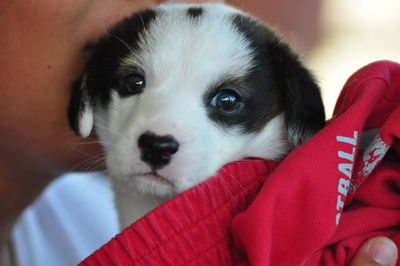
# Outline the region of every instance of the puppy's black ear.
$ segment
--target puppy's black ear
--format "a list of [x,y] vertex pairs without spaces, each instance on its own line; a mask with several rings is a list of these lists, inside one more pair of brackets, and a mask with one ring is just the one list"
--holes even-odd
[[[284,112],[287,126],[288,137],[293,147],[300,145],[319,130],[325,125],[325,115],[319,88],[310,72],[303,66],[287,44],[283,43],[277,35],[262,24],[246,16],[240,15],[235,15],[233,22],[237,30],[247,37],[251,44],[252,48],[259,52],[258,56],[260,61],[255,65],[260,67],[267,65],[264,71],[264,75],[263,79],[270,80],[274,80],[273,85],[271,85],[280,97],[280,101]],[[271,77],[270,72],[273,72]]]
[[93,109],[94,111],[94,100],[87,86],[87,75],[85,74],[81,79],[76,81],[73,85],[72,90],[72,96],[70,102],[68,113],[70,125],[74,132],[78,135],[82,137],[88,137],[92,131],[94,118]]
[[275,61],[278,67],[278,75],[282,88],[285,116],[287,127],[288,137],[293,147],[299,146],[318,131],[324,127],[325,123],[325,114],[323,104],[321,97],[320,90],[313,76],[302,64],[297,57],[286,44],[278,43]]

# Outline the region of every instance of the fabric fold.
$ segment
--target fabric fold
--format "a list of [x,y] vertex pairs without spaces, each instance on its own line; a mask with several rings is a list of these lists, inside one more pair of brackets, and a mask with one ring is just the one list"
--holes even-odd
[[388,61],[381,61],[366,66],[349,78],[338,99],[333,117],[325,128],[301,146],[294,150],[280,163],[257,159],[245,160],[226,165],[215,177],[163,204],[126,229],[84,261],[80,265],[282,265],[347,265],[363,241],[373,236],[389,236],[400,246],[400,143],[400,64]]
[[247,159],[229,164],[219,171],[215,177],[163,204],[127,228],[108,243],[85,260],[79,265],[231,265],[231,253],[234,249],[232,244],[231,227],[231,222],[234,216],[243,211],[253,200],[265,179],[278,163],[271,161],[265,161],[257,159]]

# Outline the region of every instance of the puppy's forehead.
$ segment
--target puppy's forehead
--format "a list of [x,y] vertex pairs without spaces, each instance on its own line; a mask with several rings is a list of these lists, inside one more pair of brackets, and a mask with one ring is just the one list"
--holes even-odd
[[219,75],[238,77],[244,76],[252,66],[253,51],[250,47],[250,41],[237,27],[234,20],[240,13],[232,8],[223,5],[209,4],[199,6],[193,5],[178,5],[162,5],[154,10],[156,15],[145,30],[141,33],[137,42],[137,49],[132,50],[122,61],[120,68],[121,72],[134,66],[140,67],[149,75],[163,81],[170,75],[182,74],[184,78],[195,77],[190,73],[196,73],[198,78],[217,79]]
[[111,91],[116,89],[122,78],[132,73],[136,69],[145,74],[146,82],[146,90],[163,87],[164,92],[166,87],[172,89],[174,84],[187,83],[186,87],[197,88],[215,87],[229,80],[245,81],[252,87],[265,91],[266,81],[265,69],[269,69],[267,58],[274,56],[273,48],[279,42],[275,35],[262,25],[236,9],[220,4],[209,4],[196,5],[188,4],[167,4],[139,12],[126,19],[117,25],[93,47],[93,54],[87,65],[87,83],[90,90],[88,93],[100,99],[103,104],[107,104],[110,100]]

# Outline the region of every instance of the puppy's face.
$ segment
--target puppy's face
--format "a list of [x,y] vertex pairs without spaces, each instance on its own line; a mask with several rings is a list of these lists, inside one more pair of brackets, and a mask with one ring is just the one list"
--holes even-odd
[[165,196],[181,192],[207,179],[226,163],[248,157],[275,159],[282,157],[290,148],[298,145],[324,125],[324,115],[318,89],[309,73],[301,65],[286,45],[282,44],[276,35],[260,24],[236,10],[223,5],[206,4],[202,5],[166,5],[140,12],[122,22],[95,45],[84,76],[75,84],[69,113],[72,127],[81,136],[89,135],[93,124],[104,148],[109,175],[142,192]]

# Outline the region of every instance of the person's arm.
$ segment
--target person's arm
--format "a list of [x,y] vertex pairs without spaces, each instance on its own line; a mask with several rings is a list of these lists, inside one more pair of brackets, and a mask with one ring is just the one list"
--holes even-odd
[[22,211],[33,202],[48,184],[58,176],[73,169],[77,171],[85,169],[85,163],[102,151],[96,144],[86,145],[81,144],[88,141],[79,138],[70,129],[67,117],[67,109],[69,102],[71,85],[78,76],[84,65],[85,48],[88,43],[95,40],[114,24],[126,16],[140,9],[157,4],[163,1],[135,0],[130,1],[120,0],[100,1],[84,0],[77,1],[59,0],[56,4],[43,0],[34,1],[15,0],[11,1],[0,1],[0,31],[3,35],[0,39],[0,105],[3,109],[0,113],[0,247],[4,245],[12,228]]

